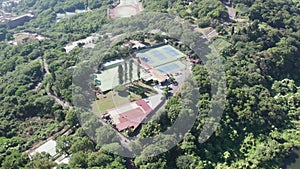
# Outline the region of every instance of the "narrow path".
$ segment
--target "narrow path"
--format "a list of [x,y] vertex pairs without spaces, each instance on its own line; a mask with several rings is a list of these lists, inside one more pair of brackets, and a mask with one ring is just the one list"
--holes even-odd
[[[33,91],[37,91],[41,86],[46,75],[45,76],[45,72],[42,77],[40,82],[34,87]],[[42,58],[41,60],[40,58],[42,67],[44,67],[43,64]]]
[[[55,95],[48,89],[46,89],[47,95],[53,98],[54,98],[55,102],[59,104],[65,109],[70,109],[74,108],[70,105],[71,104],[67,102],[62,99],[61,99]],[[51,74],[49,70],[49,65],[47,63],[45,58],[42,58],[44,68],[45,72],[44,77],[43,75],[43,80],[45,76],[46,78],[46,76]]]
[[46,61],[46,59],[42,58],[43,62],[43,65],[46,72],[45,71],[45,75],[51,74],[50,73],[50,72],[48,68],[49,67]]
[[43,83],[44,80],[47,75],[50,74],[49,69],[48,71],[48,66],[44,58],[43,57],[39,60],[41,60],[41,64],[43,68],[44,72],[45,71],[42,77],[40,82],[35,86],[33,90],[36,91],[40,88]]

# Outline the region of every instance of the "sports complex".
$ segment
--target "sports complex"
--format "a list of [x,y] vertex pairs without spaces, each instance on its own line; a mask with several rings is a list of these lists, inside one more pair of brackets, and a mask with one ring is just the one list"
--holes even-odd
[[[133,63],[133,67],[132,72],[129,72],[129,68],[127,74],[132,74],[132,81],[139,80],[137,73],[138,71],[138,67],[140,67],[140,77],[146,81],[152,80],[156,80],[159,82],[163,82],[168,79],[168,76],[186,69],[185,59],[186,55],[169,45],[165,45],[160,47],[140,51],[136,54],[136,58],[132,58]],[[126,62],[122,59],[118,59],[107,62],[102,65],[104,70],[99,73],[94,74],[97,86],[103,92],[109,91],[119,85],[118,66],[120,65],[124,67],[131,59]],[[130,83],[129,79],[123,83],[125,84]]]
[[[138,80],[142,79],[146,82],[156,80],[162,84],[171,76],[187,69],[186,55],[169,45],[162,45],[164,46],[153,47],[138,51],[135,57],[130,58],[126,61],[121,59],[112,60],[103,64],[101,72],[95,74],[96,85],[103,92],[110,91],[119,85],[137,85],[127,80],[123,84],[119,84],[118,67],[123,66],[129,62],[133,63],[132,72],[129,72],[128,68],[124,70],[128,70],[127,74],[131,74],[133,75],[131,80]],[[105,109],[102,113],[106,113],[104,116],[107,123],[114,125],[119,132],[129,128],[136,129],[149,114],[161,104],[161,98],[164,96],[159,92],[161,94],[157,94],[140,99],[135,99],[130,102],[124,102],[116,104],[114,99],[116,93],[112,94],[112,99],[108,100],[114,105]],[[140,75],[136,75],[139,69]],[[149,87],[153,89],[153,86]]]

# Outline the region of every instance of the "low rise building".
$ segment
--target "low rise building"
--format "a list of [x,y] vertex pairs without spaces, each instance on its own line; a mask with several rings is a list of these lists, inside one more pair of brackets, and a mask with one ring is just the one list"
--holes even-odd
[[10,19],[7,23],[7,24],[9,27],[10,28],[16,28],[16,27],[24,25],[25,23],[31,21],[29,20],[33,19],[34,15],[30,14],[26,14]]

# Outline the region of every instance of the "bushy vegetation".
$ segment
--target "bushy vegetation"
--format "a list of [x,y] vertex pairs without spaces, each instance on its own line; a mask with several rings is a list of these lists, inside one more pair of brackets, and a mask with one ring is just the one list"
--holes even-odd
[[175,15],[178,15],[183,18],[191,21],[196,23],[201,27],[213,26],[214,27],[221,23],[221,22],[225,21],[229,18],[226,7],[224,6],[220,0],[201,0],[185,1],[177,0],[173,1],[165,0],[156,0],[150,1],[152,0],[146,0],[144,4],[144,5],[147,11],[148,10],[160,12],[168,12]]
[[[227,83],[225,110],[216,132],[203,144],[199,138],[212,100],[211,89],[210,70],[202,65],[195,65],[192,70],[195,80],[195,84],[199,89],[200,96],[196,102],[198,115],[193,128],[183,136],[183,141],[169,151],[158,156],[146,158],[144,157],[158,150],[153,147],[144,151],[141,156],[131,160],[137,168],[278,168],[291,147],[299,147],[300,88],[299,65],[300,17],[299,2],[294,1],[256,0],[232,0],[233,6],[239,9],[248,9],[240,14],[248,18],[247,26],[236,24],[225,31],[232,30],[230,34],[224,34],[223,38],[231,44],[218,52],[226,68],[225,74]],[[51,136],[67,125],[75,127],[76,133],[70,136],[62,136],[57,138],[58,144],[57,148],[60,153],[73,153],[69,165],[59,165],[58,168],[125,168],[125,159],[111,154],[95,144],[85,136],[83,129],[77,126],[78,122],[76,114],[73,110],[64,109],[49,93],[67,102],[72,102],[72,73],[78,57],[88,55],[82,48],[76,48],[67,54],[63,48],[64,44],[87,36],[100,30],[104,24],[110,22],[105,17],[106,7],[111,1],[72,1],[56,1],[26,0],[13,10],[17,13],[21,13],[32,10],[37,17],[23,26],[9,31],[5,25],[0,25],[0,39],[4,39],[10,34],[21,30],[39,33],[50,38],[43,41],[30,41],[17,46],[8,46],[5,42],[0,43],[0,155],[0,165],[4,168],[50,168],[55,166],[48,154],[40,154],[32,161],[23,153],[35,143]],[[156,11],[175,14],[196,24],[200,27],[212,26],[216,27],[228,19],[227,11],[221,1],[195,0],[189,5],[186,1],[152,0],[144,0],[145,11]],[[189,103],[189,98],[171,97],[159,119],[143,126],[139,138],[153,136],[161,131],[165,131],[180,116],[187,115],[181,103]],[[162,28],[184,42],[194,40],[186,34],[185,28],[180,32],[177,25],[157,21],[152,26],[146,23],[156,17],[143,19],[137,27]],[[113,26],[105,25],[105,29],[116,35],[138,29],[132,25],[138,20],[117,20]],[[55,23],[56,12],[68,12],[88,7],[96,10],[74,16]],[[113,141],[118,139],[111,133],[107,132],[104,127],[97,129],[95,139],[104,142],[100,136],[107,134]],[[100,60],[98,56],[108,52],[104,45],[94,52],[96,58],[92,58],[95,64]],[[113,48],[110,54],[105,55],[106,59],[116,56],[119,48]],[[181,49],[187,47],[169,39],[174,46]],[[211,51],[204,51],[200,57],[209,59]],[[44,77],[45,67],[43,60],[47,62],[50,73]],[[117,143],[106,145],[111,149],[121,149]],[[198,57],[187,48],[185,52],[194,58]],[[163,146],[173,139],[168,137],[166,142],[161,142]],[[119,31],[118,27],[127,27]],[[41,81],[41,87],[35,89]],[[217,50],[211,45],[210,50]],[[105,44],[107,37],[102,39]],[[163,38],[157,35],[158,40]],[[139,33],[136,38],[141,38]]]

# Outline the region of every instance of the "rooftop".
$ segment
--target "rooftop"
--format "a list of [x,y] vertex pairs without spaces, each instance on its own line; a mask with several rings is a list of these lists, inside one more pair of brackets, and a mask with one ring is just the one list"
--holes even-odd
[[32,152],[31,151],[30,156],[34,156],[36,153],[40,153],[44,152],[50,154],[52,157],[56,155],[57,154],[56,149],[56,141],[54,140],[50,140],[48,141],[36,149]]
[[129,104],[124,105],[117,107],[113,109],[108,110],[108,111],[114,122],[118,131],[122,131],[129,128],[133,127],[134,129],[138,127],[147,116],[151,113],[152,109],[145,100],[140,100],[138,101],[129,103]]

